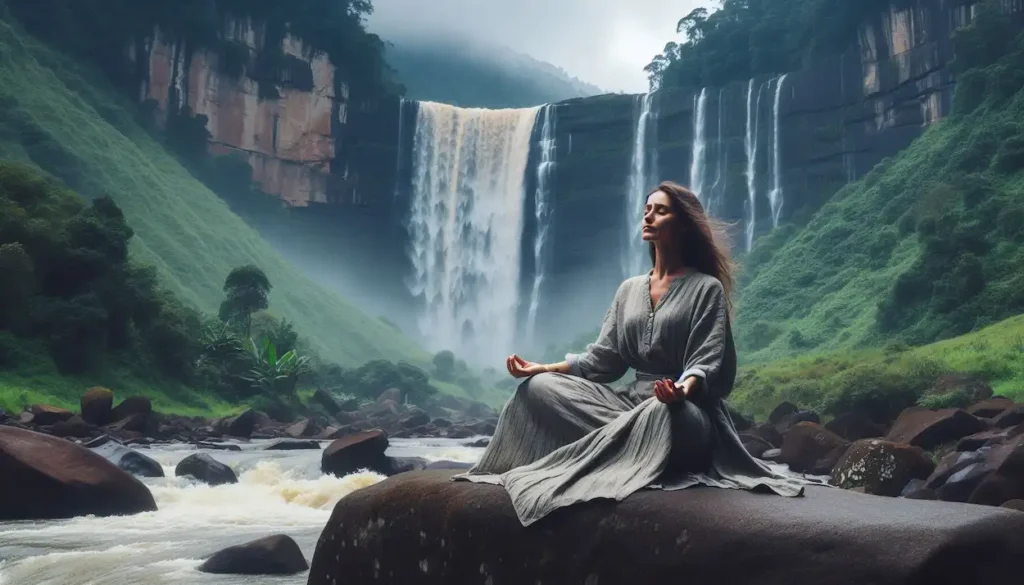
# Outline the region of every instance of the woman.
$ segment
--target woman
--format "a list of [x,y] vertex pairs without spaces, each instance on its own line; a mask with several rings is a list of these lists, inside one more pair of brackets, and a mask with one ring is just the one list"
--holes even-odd
[[[783,496],[801,496],[803,481],[750,456],[741,443],[724,402],[732,388],[736,373],[736,354],[730,329],[732,266],[726,249],[694,193],[676,184],[665,181],[648,196],[641,233],[649,245],[653,269],[645,275],[633,277],[620,284],[597,339],[581,354],[568,354],[564,362],[540,365],[512,355],[506,361],[509,374],[525,379],[503,411],[492,440],[475,467],[453,479],[499,484],[507,489],[523,526],[531,524],[557,508],[597,498],[622,499],[641,488],[680,489],[696,485],[749,489],[763,487]],[[619,379],[632,367],[637,379],[616,390],[606,385]]]

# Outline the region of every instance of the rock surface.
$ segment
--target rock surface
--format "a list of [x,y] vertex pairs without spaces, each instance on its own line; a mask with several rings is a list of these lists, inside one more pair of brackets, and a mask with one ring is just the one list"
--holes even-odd
[[217,552],[202,563],[196,570],[204,573],[221,574],[265,575],[290,575],[307,570],[309,567],[298,545],[291,537],[284,535],[274,535],[244,544],[230,547]]
[[500,487],[448,481],[452,471],[408,473],[355,492],[339,501],[318,542],[307,584],[372,583],[408,585],[466,583],[565,583],[615,585],[682,582],[715,585],[791,585],[798,582],[819,585],[961,585],[967,583],[1012,583],[1020,577],[1019,560],[1024,553],[1024,514],[1008,509],[867,496],[836,489],[813,487],[803,499],[718,489],[696,489],[677,492],[641,491],[619,503],[598,501],[559,511],[527,530],[519,524],[506,492]]
[[225,484],[237,483],[237,477],[231,468],[204,453],[198,453],[189,456],[179,462],[175,469],[175,476],[181,476],[190,475],[201,481],[214,486]]
[[164,477],[165,473],[162,467],[158,462],[147,456],[112,440],[109,440],[96,447],[92,447],[92,451],[100,455],[121,469],[136,476],[145,477]]
[[0,427],[0,520],[41,519],[67,518],[91,514],[99,516],[124,515],[156,510],[156,504],[148,488],[137,479],[112,464],[101,456],[66,440],[31,431],[8,427]]

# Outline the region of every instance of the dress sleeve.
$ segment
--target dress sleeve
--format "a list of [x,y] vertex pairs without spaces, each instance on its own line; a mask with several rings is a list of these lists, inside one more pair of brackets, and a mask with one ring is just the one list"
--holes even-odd
[[696,376],[700,382],[697,388],[698,395],[713,399],[725,398],[731,392],[736,376],[736,351],[732,335],[724,290],[719,282],[715,280],[714,285],[705,288],[699,295],[694,311],[688,338],[685,345],[685,370],[677,381],[681,382],[691,376]]
[[564,357],[570,368],[570,374],[598,383],[609,383],[617,381],[628,371],[629,367],[619,352],[618,343],[618,322],[621,317],[620,308],[626,287],[624,282],[618,290],[612,303],[605,315],[600,332],[595,342],[588,345],[584,352],[576,354],[569,353]]

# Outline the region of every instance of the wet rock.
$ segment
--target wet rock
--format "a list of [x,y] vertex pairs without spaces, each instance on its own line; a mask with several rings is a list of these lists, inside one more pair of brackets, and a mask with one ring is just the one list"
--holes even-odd
[[92,425],[101,426],[111,422],[114,395],[113,391],[106,388],[98,387],[94,387],[84,393],[80,400],[81,412],[81,418],[87,423]]
[[739,436],[743,445],[750,454],[754,457],[761,457],[764,452],[774,448],[771,444],[758,436],[744,432],[740,432]]
[[452,426],[451,421],[445,418],[436,418],[431,422],[434,426],[440,429],[445,428]]
[[948,454],[941,459],[932,474],[927,478],[926,483],[927,487],[931,489],[937,489],[943,485],[952,475],[973,464],[983,462],[991,448],[984,448],[977,451],[969,452],[953,452]]
[[863,439],[852,444],[838,461],[832,474],[831,483],[842,488],[850,489],[859,487],[869,494],[894,497],[899,496],[910,481],[915,479],[923,481],[935,470],[935,464],[920,448],[876,439]]
[[213,486],[237,483],[237,477],[231,468],[224,464],[213,459],[210,455],[203,453],[199,453],[190,455],[177,464],[175,471],[176,476],[190,475],[203,482]]
[[968,413],[983,418],[994,418],[1009,408],[1014,406],[1013,401],[1007,398],[997,396],[974,404],[966,409]]
[[911,407],[902,412],[886,437],[889,441],[917,446],[929,450],[943,443],[956,441],[966,436],[986,430],[987,426],[982,420],[961,409],[930,410],[918,407]]
[[249,439],[256,427],[257,417],[255,411],[249,409],[236,416],[225,419],[218,425],[219,430],[224,434],[233,437],[244,438]]
[[197,570],[204,573],[217,574],[265,575],[290,575],[306,571],[309,567],[297,543],[291,538],[285,535],[275,535],[244,544],[226,548],[214,554],[202,563]]
[[996,428],[1009,428],[1024,423],[1024,405],[1014,405],[996,417],[995,416],[994,423]]
[[141,433],[146,430],[148,422],[148,414],[137,413],[131,413],[104,427],[108,432],[118,434],[126,432],[132,432]]
[[28,411],[23,411],[19,416],[18,420],[20,424],[24,425],[28,425],[33,423],[35,418],[32,412]]
[[834,465],[849,445],[848,441],[812,422],[801,422],[788,429],[783,437],[779,461],[788,465],[795,471],[825,474],[829,473]]
[[490,443],[490,438],[483,438],[466,444],[467,447],[486,448]]
[[30,411],[33,416],[31,420],[23,422],[44,426],[52,425],[56,423],[70,419],[74,414],[69,410],[49,405],[34,405],[30,407]]
[[323,473],[341,477],[362,469],[368,469],[385,475],[391,472],[391,463],[384,453],[389,444],[387,434],[380,430],[372,430],[353,434],[336,440],[324,449],[321,462],[321,468]]
[[149,398],[142,396],[133,396],[125,399],[112,410],[111,415],[111,420],[115,422],[120,421],[134,414],[140,415],[144,419],[149,416],[152,411],[152,405]]
[[423,470],[429,463],[424,459],[417,457],[389,457],[389,468],[386,475],[396,475],[400,473]]
[[165,473],[161,465],[156,461],[145,455],[118,443],[107,437],[106,441],[94,447],[90,447],[93,452],[100,455],[121,469],[133,475],[141,477],[164,477]]
[[782,421],[786,417],[799,411],[799,408],[795,405],[787,401],[784,401],[775,407],[768,417],[768,423],[774,425]]
[[50,429],[50,433],[58,437],[74,437],[79,438],[90,437],[96,432],[94,427],[88,424],[80,416],[74,415],[66,420],[55,423]]
[[359,410],[360,406],[360,402],[359,399],[353,397],[341,402],[340,405],[342,412],[353,412]]
[[816,412],[801,410],[782,417],[780,421],[774,424],[780,434],[784,434],[786,430],[801,422],[811,422],[816,424],[820,424],[820,418]]
[[960,502],[966,502],[975,489],[990,472],[983,461],[972,463],[962,468],[950,476],[945,483],[936,489],[937,497],[943,501]]
[[1024,499],[1024,437],[1021,437],[1011,443],[994,447],[990,455],[986,458],[985,467],[990,472],[970,495],[968,502],[978,504],[996,506],[1013,499]]
[[232,451],[237,452],[241,451],[241,447],[237,444],[225,443],[218,443],[199,441],[192,444],[199,449],[227,451]]
[[904,488],[899,496],[910,499],[929,500],[936,500],[937,496],[934,490],[928,488],[925,480],[917,479],[912,479]]
[[319,432],[315,425],[312,424],[310,420],[304,418],[296,422],[285,429],[285,434],[293,438],[298,438],[312,436]]
[[425,412],[416,408],[410,415],[401,421],[401,425],[406,428],[412,428],[422,426],[428,424],[430,421],[430,416]]
[[782,454],[782,450],[779,448],[774,448],[766,451],[762,454],[760,458],[769,461],[777,461],[781,458]]
[[382,404],[386,401],[391,401],[396,404],[400,403],[402,398],[401,391],[397,388],[390,388],[380,394],[376,400],[377,404]]
[[691,582],[742,585],[809,583],[816,585],[895,585],[1017,582],[1024,548],[1024,515],[1009,510],[891,498],[867,497],[844,490],[810,486],[802,498],[771,497],[743,490],[699,489],[677,491],[641,490],[620,502],[594,500],[559,511],[529,529],[522,528],[505,490],[498,486],[450,481],[451,470],[406,473],[354,492],[339,501],[320,536],[312,561],[307,585],[378,582],[411,585],[442,585],[454,583],[563,583],[617,585],[666,582],[666,576],[686,575]]
[[2,423],[6,421],[9,417],[6,411],[2,408],[0,408],[0,423]]
[[361,419],[362,418],[355,413],[340,411],[334,414],[334,419],[341,425],[351,424]]
[[753,425],[752,419],[734,408],[731,404],[727,404],[727,408],[730,416],[737,431],[745,431],[751,428]]
[[283,439],[266,446],[264,450],[317,450],[321,448],[319,443],[314,440],[305,440]]
[[839,415],[825,425],[826,429],[849,441],[857,441],[861,439],[882,437],[885,433],[885,426],[875,423],[867,414],[860,412],[847,412]]
[[1003,443],[1008,437],[1011,429],[993,429],[970,435],[959,440],[956,446],[956,451],[974,451],[987,445],[993,445]]
[[317,389],[312,398],[314,402],[318,404],[324,408],[327,414],[334,415],[342,410],[339,402],[330,392],[322,388]]
[[445,430],[444,436],[457,439],[474,437],[479,434],[473,430],[463,426],[455,425]]
[[67,518],[91,514],[99,516],[124,515],[156,510],[156,504],[148,488],[137,479],[90,450],[67,440],[13,427],[0,427],[0,485],[4,495],[0,499],[0,520],[26,520]]
[[780,447],[782,444],[782,435],[772,423],[763,423],[748,431],[748,432],[764,440],[774,447]]

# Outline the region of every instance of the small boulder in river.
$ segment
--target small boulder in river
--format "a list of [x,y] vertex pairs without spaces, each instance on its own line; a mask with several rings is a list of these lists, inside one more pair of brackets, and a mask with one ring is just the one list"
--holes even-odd
[[323,451],[321,467],[323,473],[335,475],[339,477],[355,472],[361,469],[368,469],[387,475],[391,470],[391,463],[384,453],[388,447],[389,443],[387,434],[380,430],[370,430],[349,435],[334,441]]
[[226,548],[214,554],[198,567],[198,571],[213,574],[272,575],[290,575],[302,572],[310,568],[299,546],[291,537],[284,535],[275,535],[244,544]]
[[140,477],[165,477],[162,466],[156,461],[149,457],[112,440],[108,440],[91,450],[100,455],[124,471]]
[[237,483],[237,477],[230,467],[213,459],[210,455],[203,453],[198,453],[189,456],[179,462],[175,469],[175,476],[190,475],[203,482],[213,486]]
[[154,499],[148,488],[137,479],[90,450],[64,439],[12,427],[2,427],[0,433],[0,520],[24,520],[67,518],[86,515],[107,516],[133,514],[157,509]]
[[306,440],[282,439],[268,445],[263,450],[317,450],[321,448],[319,443],[315,440]]
[[524,530],[505,490],[498,486],[450,481],[452,470],[403,474],[351,493],[338,502],[319,539],[311,564],[307,585],[362,583],[417,585],[445,585],[453,583],[562,583],[612,585],[683,582],[671,576],[685,575],[688,582],[745,585],[812,583],[816,585],[941,585],[1019,582],[1024,548],[1024,514],[1007,509],[863,495],[834,488],[809,486],[803,498],[787,498],[732,489],[641,490],[618,502],[601,500],[574,505]]

